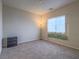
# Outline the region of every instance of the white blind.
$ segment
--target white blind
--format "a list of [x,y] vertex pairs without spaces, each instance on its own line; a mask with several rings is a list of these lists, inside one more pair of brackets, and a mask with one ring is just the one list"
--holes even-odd
[[58,16],[60,17],[56,17],[49,19],[48,20],[48,32],[52,32],[61,33],[65,33],[65,16]]

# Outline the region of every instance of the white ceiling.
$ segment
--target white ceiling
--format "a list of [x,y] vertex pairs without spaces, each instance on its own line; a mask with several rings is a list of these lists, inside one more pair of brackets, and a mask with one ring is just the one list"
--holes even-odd
[[77,0],[3,0],[3,4],[13,7],[27,11],[37,14],[41,15],[46,13],[50,11],[49,8],[53,8],[53,10],[57,9],[66,5],[75,1]]

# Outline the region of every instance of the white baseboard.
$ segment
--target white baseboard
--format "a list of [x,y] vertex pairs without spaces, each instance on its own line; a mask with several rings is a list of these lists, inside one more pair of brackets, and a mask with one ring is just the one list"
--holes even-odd
[[79,48],[78,48],[68,45],[56,42],[48,40],[44,40],[52,43],[55,43],[59,45],[66,46],[64,47],[72,48],[78,50],[79,50]]
[[30,42],[40,40],[38,39],[36,40],[32,40],[24,42],[18,42],[19,45],[22,44]]

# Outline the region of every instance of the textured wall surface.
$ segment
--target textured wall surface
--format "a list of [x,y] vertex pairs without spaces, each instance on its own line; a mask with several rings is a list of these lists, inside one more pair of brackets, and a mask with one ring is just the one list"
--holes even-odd
[[3,21],[3,37],[9,37],[14,36],[18,36],[18,43],[26,42],[39,39],[39,32],[40,32],[39,28],[37,24],[37,21],[40,20],[40,16],[38,15],[33,14],[29,12],[25,11],[10,7],[6,6],[3,6],[3,18],[4,16]]

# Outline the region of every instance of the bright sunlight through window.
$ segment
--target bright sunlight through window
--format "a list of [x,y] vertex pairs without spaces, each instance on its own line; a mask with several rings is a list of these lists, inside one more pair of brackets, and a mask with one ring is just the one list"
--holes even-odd
[[65,39],[65,16],[59,16],[54,18],[48,19],[48,37],[51,38],[52,38]]

